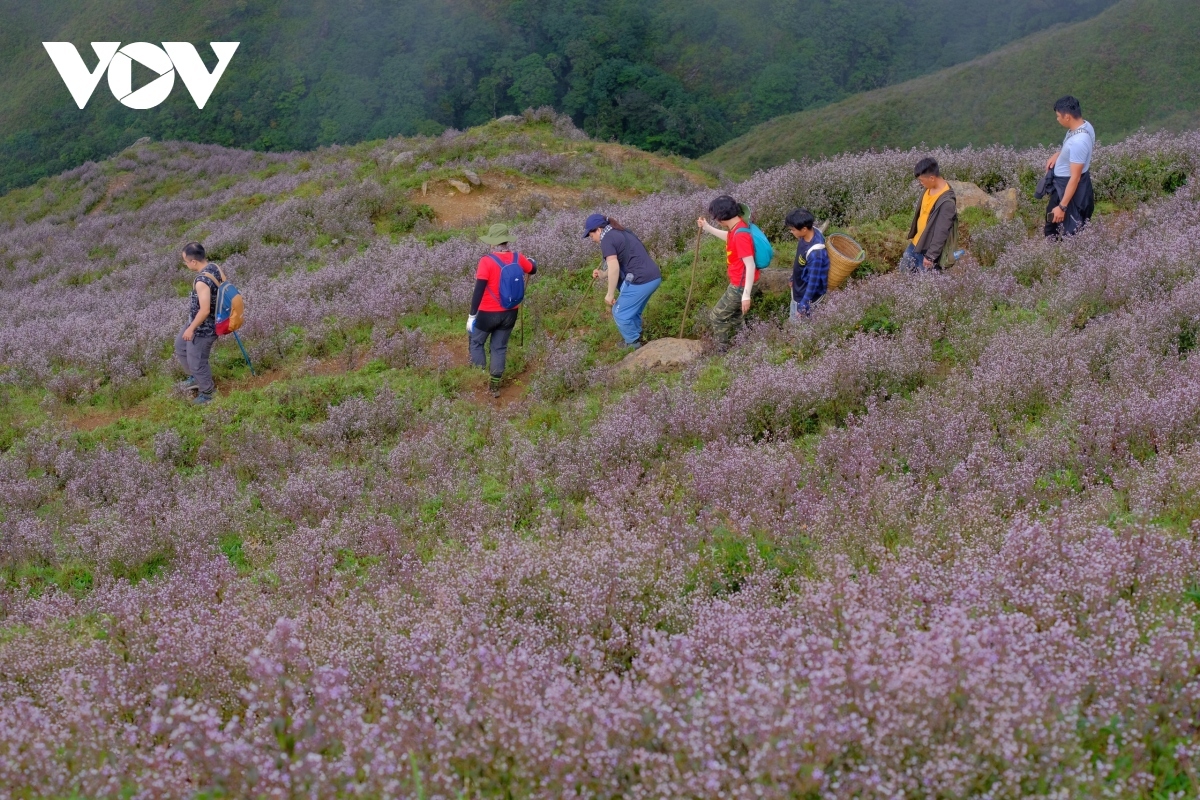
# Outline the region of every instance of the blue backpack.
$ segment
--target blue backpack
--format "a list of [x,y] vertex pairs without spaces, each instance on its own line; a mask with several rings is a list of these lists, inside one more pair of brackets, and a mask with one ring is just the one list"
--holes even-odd
[[500,268],[500,275],[498,283],[499,296],[493,295],[502,308],[509,310],[516,308],[523,301],[525,290],[525,273],[519,262],[520,257],[519,253],[514,252],[512,263],[505,264],[496,253],[491,253],[490,256]]
[[734,232],[748,230],[752,236],[754,248],[754,257],[756,268],[761,270],[769,266],[773,259],[773,248],[765,234],[756,224],[750,223],[748,227],[737,228]]

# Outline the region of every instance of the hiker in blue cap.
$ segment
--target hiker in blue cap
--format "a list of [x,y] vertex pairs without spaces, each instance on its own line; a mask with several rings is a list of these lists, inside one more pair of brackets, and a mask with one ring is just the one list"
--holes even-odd
[[599,243],[606,268],[592,271],[594,279],[607,272],[607,289],[605,301],[611,307],[615,323],[624,340],[624,347],[632,350],[641,346],[643,324],[642,315],[650,297],[662,282],[660,269],[637,236],[623,227],[616,219],[599,214],[592,214],[586,219],[583,238]]

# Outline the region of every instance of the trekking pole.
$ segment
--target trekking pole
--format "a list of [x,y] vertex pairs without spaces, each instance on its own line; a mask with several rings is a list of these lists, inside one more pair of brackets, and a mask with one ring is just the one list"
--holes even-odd
[[237,333],[233,332],[234,338],[253,376],[257,374],[254,369],[250,358]]
[[588,298],[590,296],[589,287],[585,286],[583,292],[579,301],[572,312],[567,325],[564,327],[564,331],[569,331],[579,311],[584,303]]
[[690,282],[682,318],[681,323],[679,338],[683,338],[684,331],[695,279],[696,270],[698,263],[703,230],[698,230],[694,259]]

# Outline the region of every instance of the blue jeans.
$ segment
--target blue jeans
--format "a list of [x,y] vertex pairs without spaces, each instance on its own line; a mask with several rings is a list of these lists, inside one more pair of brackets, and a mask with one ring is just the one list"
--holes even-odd
[[915,249],[915,246],[910,243],[906,249],[900,261],[898,268],[900,272],[918,273],[933,270],[940,271],[941,267],[935,262],[934,266],[927,269],[924,264],[925,254]]
[[659,278],[642,284],[635,285],[626,281],[621,284],[619,295],[612,308],[613,318],[626,344],[631,345],[639,341],[643,329],[642,315],[650,297],[663,281]]

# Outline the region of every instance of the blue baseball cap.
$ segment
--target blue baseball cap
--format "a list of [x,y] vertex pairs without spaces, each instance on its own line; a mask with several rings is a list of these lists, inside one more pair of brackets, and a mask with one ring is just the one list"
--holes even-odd
[[593,214],[588,216],[585,222],[585,229],[582,238],[586,239],[593,230],[604,227],[608,224],[607,218],[601,214]]

